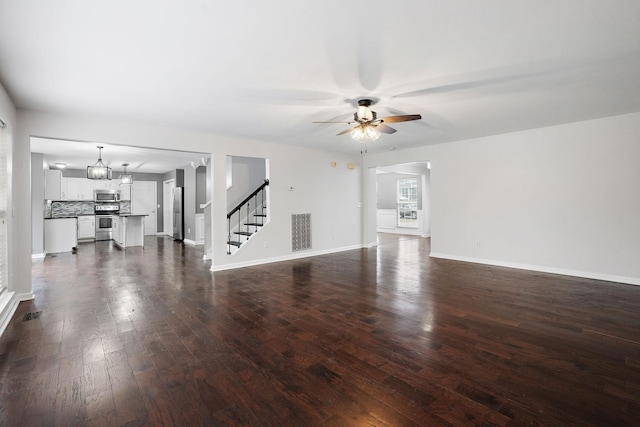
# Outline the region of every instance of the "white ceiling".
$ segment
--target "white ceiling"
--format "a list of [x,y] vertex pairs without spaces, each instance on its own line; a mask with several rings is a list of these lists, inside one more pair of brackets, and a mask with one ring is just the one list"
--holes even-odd
[[344,125],[310,123],[319,120],[348,120],[354,113],[357,98],[373,97],[378,115],[422,114],[421,121],[394,124],[398,132],[369,144],[368,152],[430,144],[640,111],[640,0],[525,0],[335,1],[306,2],[285,0],[257,1],[180,0],[114,0],[107,2],[76,0],[0,0],[0,79],[18,107],[49,112],[122,118],[217,134],[356,153],[361,149],[348,135],[335,137]]
[[123,171],[122,163],[128,163],[127,171],[137,173],[165,173],[172,170],[188,167],[193,163],[195,168],[208,162],[209,154],[167,150],[151,149],[102,143],[93,143],[43,138],[37,137],[31,137],[31,152],[44,154],[44,160],[53,168],[57,168],[54,163],[64,163],[67,169],[84,169],[88,166],[96,163],[100,152],[97,146],[102,146],[102,161],[115,171]]

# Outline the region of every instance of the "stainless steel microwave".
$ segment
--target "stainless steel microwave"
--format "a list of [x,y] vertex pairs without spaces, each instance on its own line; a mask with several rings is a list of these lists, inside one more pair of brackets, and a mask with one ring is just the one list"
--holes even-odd
[[103,189],[94,189],[94,202],[120,202],[121,198],[121,192],[117,190]]

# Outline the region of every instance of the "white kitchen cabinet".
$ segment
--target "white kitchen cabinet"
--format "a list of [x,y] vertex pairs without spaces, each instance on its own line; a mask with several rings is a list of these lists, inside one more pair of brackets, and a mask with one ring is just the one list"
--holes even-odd
[[120,217],[116,217],[112,222],[112,236],[114,241],[118,246],[123,247],[123,234],[122,225]]
[[59,170],[45,170],[44,177],[44,196],[45,200],[61,200],[61,188],[62,172]]
[[119,184],[119,189],[121,193],[121,200],[124,201],[130,201],[131,199],[131,190],[132,184]]
[[72,200],[76,201],[78,200],[82,200],[82,182],[84,178],[78,178],[68,177],[67,180],[67,200]]
[[45,219],[45,232],[44,236],[45,250],[46,254],[72,251],[77,245],[77,218],[55,218],[53,219]]
[[79,200],[93,201],[94,199],[94,191],[95,185],[94,183],[95,181],[84,178],[83,177],[81,185],[82,193],[81,192],[82,198]]
[[68,195],[68,182],[69,178],[65,177],[62,177],[61,182],[61,195],[60,200],[64,201],[69,200]]
[[95,216],[91,215],[87,215],[83,216],[78,216],[78,240],[90,240],[95,239]]
[[95,187],[94,181],[86,178],[79,178],[71,177],[66,179],[67,181],[67,196],[66,200],[83,201],[93,201],[94,197],[93,191]]

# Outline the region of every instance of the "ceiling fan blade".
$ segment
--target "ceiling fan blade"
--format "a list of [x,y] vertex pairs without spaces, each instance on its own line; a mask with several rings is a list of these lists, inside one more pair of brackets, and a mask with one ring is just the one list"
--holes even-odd
[[343,135],[349,133],[355,129],[359,127],[360,126],[354,126],[356,127],[346,129],[342,131],[335,136],[338,136]]
[[392,134],[398,131],[397,130],[391,127],[384,124],[380,124],[375,127],[375,128],[382,133],[391,134]]
[[384,123],[392,123],[403,122],[407,121],[418,120],[422,118],[420,114],[414,114],[412,115],[391,116],[380,118],[380,120]]
[[319,124],[326,123],[335,123],[350,124],[354,122],[352,121],[314,121],[311,123],[321,123]]

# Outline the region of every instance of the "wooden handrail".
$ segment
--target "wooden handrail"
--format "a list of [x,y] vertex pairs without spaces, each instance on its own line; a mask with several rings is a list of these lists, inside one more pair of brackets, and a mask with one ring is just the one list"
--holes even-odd
[[234,208],[227,214],[227,218],[229,218],[243,206],[252,198],[258,194],[264,188],[269,185],[269,180],[265,179],[263,184],[259,187]]

